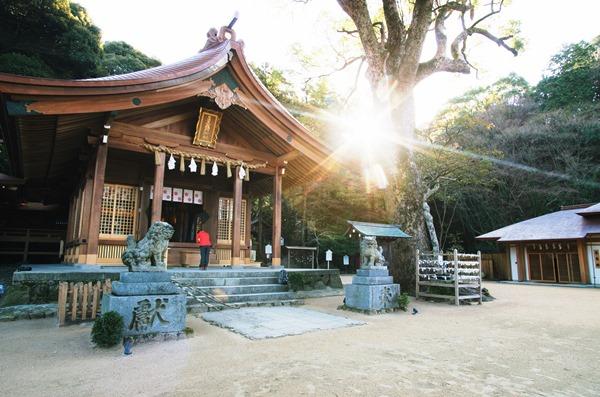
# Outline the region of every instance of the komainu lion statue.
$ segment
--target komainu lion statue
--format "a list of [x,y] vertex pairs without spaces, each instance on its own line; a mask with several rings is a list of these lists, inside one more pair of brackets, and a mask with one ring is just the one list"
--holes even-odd
[[383,266],[385,263],[385,259],[382,253],[382,251],[378,246],[375,236],[366,236],[362,238],[360,243],[361,267],[378,266]]
[[149,229],[144,238],[136,242],[132,235],[127,237],[127,247],[122,255],[122,262],[129,267],[129,271],[166,271],[166,264],[163,259],[168,246],[168,242],[174,233],[174,229],[169,223],[163,222],[154,222]]

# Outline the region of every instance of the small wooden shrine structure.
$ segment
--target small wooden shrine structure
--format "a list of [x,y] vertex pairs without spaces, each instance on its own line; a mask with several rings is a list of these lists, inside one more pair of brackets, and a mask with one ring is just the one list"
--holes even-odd
[[23,180],[19,193],[20,202],[54,203],[64,207],[67,220],[63,260],[70,263],[119,264],[127,235],[143,236],[152,222],[162,220],[174,225],[175,234],[169,246],[168,261],[169,265],[198,264],[198,256],[194,235],[201,227],[210,232],[215,249],[210,263],[238,264],[247,262],[252,248],[250,233],[251,200],[258,195],[273,194],[272,264],[280,265],[281,207],[282,189],[316,178],[327,167],[330,151],[295,119],[268,91],[254,75],[244,57],[243,42],[237,41],[234,30],[225,27],[209,32],[207,43],[199,53],[178,63],[127,74],[86,80],[57,80],[0,74],[0,125],[15,176]]
[[400,238],[410,238],[411,236],[402,231],[399,225],[391,224],[383,224],[379,223],[363,222],[348,220],[349,227],[346,232],[346,235],[351,238],[356,238],[360,239],[363,236],[371,236],[376,237],[378,243],[383,249],[383,254],[387,262],[392,261],[392,254],[391,243]]

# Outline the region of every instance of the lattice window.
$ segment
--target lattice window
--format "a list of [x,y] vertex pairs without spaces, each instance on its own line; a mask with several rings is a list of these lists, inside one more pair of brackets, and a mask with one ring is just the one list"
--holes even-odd
[[[233,198],[219,198],[219,206],[217,232],[217,241],[224,243],[231,243],[232,238],[233,218]],[[245,244],[246,218],[246,200],[242,199],[242,203],[240,225],[240,239],[241,244]]]
[[112,184],[105,184],[103,193],[100,222],[100,236],[120,237],[134,234],[137,218],[138,187]]

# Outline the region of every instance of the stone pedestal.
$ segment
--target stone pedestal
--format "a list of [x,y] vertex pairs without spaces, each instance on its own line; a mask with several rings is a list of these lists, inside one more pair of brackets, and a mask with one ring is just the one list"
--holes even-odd
[[375,311],[398,308],[398,304],[397,300],[400,293],[400,285],[393,283],[393,277],[389,276],[389,272],[386,266],[371,266],[358,269],[357,274],[353,277],[352,284],[345,286],[345,305],[350,308],[368,311]]
[[121,274],[120,281],[112,282],[112,293],[104,295],[102,299],[102,312],[116,311],[124,318],[124,336],[135,336],[153,334],[180,333],[185,328],[186,312],[186,297],[175,284],[171,282],[170,274],[166,272],[130,272]]

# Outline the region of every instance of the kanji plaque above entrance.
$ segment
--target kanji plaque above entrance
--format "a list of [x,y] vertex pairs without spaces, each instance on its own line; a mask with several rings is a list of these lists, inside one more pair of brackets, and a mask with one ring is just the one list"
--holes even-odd
[[193,142],[194,145],[209,147],[213,148],[215,146],[219,132],[222,113],[208,109],[200,108],[199,115]]

